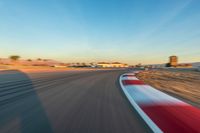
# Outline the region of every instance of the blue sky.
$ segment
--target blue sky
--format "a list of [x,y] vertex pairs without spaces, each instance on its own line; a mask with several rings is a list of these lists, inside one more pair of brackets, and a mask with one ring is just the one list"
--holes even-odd
[[49,58],[67,62],[86,62],[109,61],[118,61],[133,64],[142,63],[146,64],[155,63],[162,63],[167,61],[169,55],[178,55],[181,62],[191,62],[200,61],[200,0],[0,0],[0,57],[6,57],[10,55],[17,54],[25,58]]

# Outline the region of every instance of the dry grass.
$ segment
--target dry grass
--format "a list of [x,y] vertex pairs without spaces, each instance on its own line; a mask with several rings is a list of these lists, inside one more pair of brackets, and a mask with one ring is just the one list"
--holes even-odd
[[164,92],[174,96],[187,102],[195,106],[200,107],[200,72],[186,71],[181,71],[161,70],[154,70],[152,71],[145,71],[137,75],[138,78],[142,80],[146,83]]

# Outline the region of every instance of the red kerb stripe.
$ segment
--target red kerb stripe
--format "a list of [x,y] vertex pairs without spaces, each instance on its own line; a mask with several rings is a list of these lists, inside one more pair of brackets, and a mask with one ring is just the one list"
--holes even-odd
[[145,85],[145,83],[139,80],[122,80],[123,85]]
[[161,130],[167,133],[200,133],[200,109],[194,107],[189,105],[147,105],[140,105],[142,109],[154,122]]

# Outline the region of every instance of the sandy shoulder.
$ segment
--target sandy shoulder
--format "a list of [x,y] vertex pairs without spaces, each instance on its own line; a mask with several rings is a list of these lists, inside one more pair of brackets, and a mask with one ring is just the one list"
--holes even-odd
[[11,67],[10,67],[6,69],[0,69],[0,71],[13,70],[17,70],[27,73],[33,73],[48,72],[55,72],[70,71],[74,70],[76,71],[91,70],[87,68],[60,68],[46,67],[34,66],[36,67],[30,66],[32,67],[26,66],[13,66]]
[[200,108],[200,72],[184,71],[180,71],[160,70],[153,70],[151,71],[145,71],[143,72],[138,74],[137,77],[142,80],[146,83],[156,88],[157,89],[169,94],[182,100],[195,106]]

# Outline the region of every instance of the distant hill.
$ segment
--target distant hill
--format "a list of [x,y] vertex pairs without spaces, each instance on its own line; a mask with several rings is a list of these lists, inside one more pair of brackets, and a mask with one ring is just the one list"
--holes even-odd
[[[195,68],[200,67],[200,62],[194,62],[190,63],[179,63],[182,64],[193,64],[191,65]],[[167,65],[165,64],[148,64],[153,66],[156,67],[165,67]]]
[[49,59],[32,60],[27,60],[21,59],[16,62],[14,62],[11,60],[7,58],[1,58],[0,60],[0,64],[10,65],[14,64],[18,63],[17,64],[21,65],[40,66],[51,66],[64,64],[64,63],[57,61]]
[[195,67],[199,67],[200,66],[200,62],[195,62],[190,64],[194,65],[192,66]]

